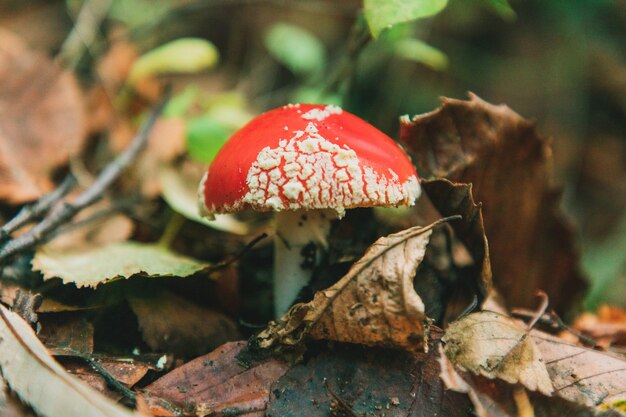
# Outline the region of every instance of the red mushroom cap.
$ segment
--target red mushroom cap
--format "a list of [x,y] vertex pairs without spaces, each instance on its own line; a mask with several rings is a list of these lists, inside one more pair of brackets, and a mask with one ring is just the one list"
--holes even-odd
[[259,115],[233,135],[216,156],[200,184],[200,201],[204,214],[235,212],[251,208],[258,211],[312,209],[334,209],[341,213],[343,209],[357,207],[413,205],[420,193],[420,189],[415,168],[403,150],[389,137],[365,121],[335,106],[296,104],[281,107]]

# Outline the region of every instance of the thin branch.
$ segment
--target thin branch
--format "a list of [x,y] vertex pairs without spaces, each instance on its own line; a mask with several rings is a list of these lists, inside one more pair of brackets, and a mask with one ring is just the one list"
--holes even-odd
[[58,60],[63,63],[66,68],[75,68],[82,56],[85,49],[89,50],[90,46],[94,41],[102,21],[104,20],[112,3],[112,0],[86,0],[81,7],[74,23],[74,26],[64,41],[57,56]]
[[7,240],[12,233],[24,226],[36,220],[47,213],[51,207],[58,202],[70,192],[76,183],[75,177],[70,173],[56,189],[46,194],[36,202],[21,209],[17,215],[3,226],[0,230],[0,242]]
[[35,226],[28,232],[6,243],[0,250],[0,264],[5,262],[12,256],[31,248],[40,243],[47,241],[53,232],[60,226],[72,219],[78,212],[100,200],[103,196],[104,191],[118,178],[124,169],[128,167],[146,145],[152,128],[166,103],[169,99],[170,94],[168,89],[164,97],[152,110],[140,130],[131,143],[129,147],[120,154],[108,165],[104,169],[90,186],[71,203],[64,202],[54,207],[40,223]]

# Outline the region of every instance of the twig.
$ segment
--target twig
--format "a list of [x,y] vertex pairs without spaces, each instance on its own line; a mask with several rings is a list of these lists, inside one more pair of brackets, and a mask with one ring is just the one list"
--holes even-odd
[[108,13],[112,0],[86,0],[83,4],[77,16],[72,29],[64,41],[56,58],[63,63],[66,68],[74,68],[82,57],[84,49],[89,49],[95,38],[101,23]]
[[134,138],[129,147],[120,154],[108,165],[104,169],[90,186],[71,203],[64,202],[54,207],[40,223],[35,226],[28,232],[6,243],[0,250],[0,264],[6,262],[10,257],[19,253],[47,240],[57,228],[73,218],[77,213],[101,199],[105,190],[118,178],[121,173],[137,156],[147,143],[151,130],[166,103],[169,99],[170,93],[168,88],[164,97],[152,110],[138,133]]
[[36,202],[21,209],[17,215],[3,226],[0,230],[0,242],[7,240],[12,233],[29,223],[39,218],[48,212],[49,209],[69,193],[76,183],[75,177],[70,173],[56,189],[46,194]]
[[358,414],[357,414],[347,402],[336,394],[330,387],[326,378],[324,378],[323,383],[328,392],[332,398],[341,409],[348,414],[353,417],[362,417]]
[[223,269],[230,265],[238,260],[251,250],[256,244],[267,237],[267,233],[262,233],[256,237],[237,252],[229,256],[225,259],[216,264],[211,270]]
[[541,298],[541,303],[534,317],[529,323],[527,327],[529,331],[534,328],[536,324],[546,311],[549,303],[549,299],[546,293],[541,290],[537,290],[536,295]]

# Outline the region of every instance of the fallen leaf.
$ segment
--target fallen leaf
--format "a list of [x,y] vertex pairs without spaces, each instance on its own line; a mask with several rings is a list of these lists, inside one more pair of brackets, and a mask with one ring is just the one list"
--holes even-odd
[[377,346],[392,347],[413,350],[424,348],[426,336],[425,327],[429,321],[424,312],[424,304],[413,288],[413,277],[424,255],[432,229],[442,221],[423,227],[414,227],[379,239],[367,250],[363,257],[354,264],[346,275],[328,289],[317,292],[310,303],[294,305],[277,323],[271,322],[267,329],[258,334],[254,340],[254,346],[263,349],[275,349],[284,346],[297,346],[305,337]]
[[53,360],[27,323],[18,316],[0,305],[0,365],[3,376],[10,387],[24,402],[28,404],[42,417],[82,417],[86,415],[93,417],[105,417],[137,416],[137,414],[116,404],[68,374],[58,363]]
[[626,359],[595,350],[571,344],[555,337],[539,331],[531,331],[532,339],[541,353],[554,387],[555,394],[565,399],[589,406],[604,406],[609,407],[613,404],[626,401]]
[[79,250],[71,252],[59,251],[43,248],[38,249],[32,262],[34,270],[41,271],[45,279],[58,277],[65,283],[74,283],[79,287],[95,287],[99,284],[138,275],[150,277],[173,276],[187,277],[206,269],[208,265],[191,258],[171,252],[166,248],[153,244],[148,244],[128,241],[85,250]]
[[463,299],[465,305],[460,305],[455,308],[447,307],[447,314],[455,317],[470,305],[473,295],[477,297],[479,302],[486,298],[492,288],[492,273],[490,259],[489,246],[485,232],[481,204],[476,204],[472,194],[472,185],[454,183],[445,180],[430,180],[422,181],[422,187],[435,208],[444,216],[461,215],[463,220],[451,222],[449,226],[454,230],[456,236],[464,245],[471,255],[474,264],[465,267],[466,272],[464,276],[474,277],[470,280],[466,279],[460,282],[455,282],[449,292],[448,297],[452,299],[454,297]]
[[0,414],[4,417],[36,417],[34,413],[23,404],[19,400],[8,388],[4,379],[0,377]]
[[92,323],[86,320],[85,316],[69,313],[61,314],[40,314],[38,337],[43,344],[47,347],[50,353],[54,355],[71,354],[80,354],[87,355],[92,353],[94,348],[94,327]]
[[512,319],[497,313],[484,311],[471,314],[449,325],[443,338],[445,354],[453,364],[471,372],[491,379],[498,378],[512,384],[519,383],[532,391],[539,391],[549,396],[554,390],[544,362],[540,352],[528,335],[527,330]]
[[148,296],[128,296],[130,306],[137,317],[144,340],[152,350],[170,352],[176,355],[189,356],[196,356],[202,354],[230,341],[239,339],[240,335],[236,323],[231,319],[222,313],[202,307],[170,292],[161,292]]
[[518,417],[522,416],[553,417],[571,416],[582,417],[624,417],[620,413],[612,411],[602,411],[557,397],[548,397],[538,392],[527,392],[521,385],[512,385],[500,380],[495,380],[455,370],[453,366],[443,353],[441,356],[442,378],[447,388],[463,393],[467,393],[473,403],[476,416],[481,417]]
[[64,70],[43,55],[30,50],[18,36],[0,28],[0,77],[2,81],[0,88],[0,169],[0,200],[4,200],[12,204],[21,204],[38,198],[53,188],[51,173],[68,162],[70,156],[75,155],[82,149],[85,138],[85,117],[81,91],[73,74]]
[[[324,417],[330,415],[374,416],[374,415],[415,417],[439,415],[448,417],[471,416],[471,407],[466,396],[450,391],[444,391],[438,372],[431,372],[433,363],[428,353],[415,357],[410,353],[345,344],[339,344],[322,352],[305,363],[292,367],[272,385],[269,405],[266,412],[267,416],[291,416]],[[439,367],[435,358],[434,367]]]
[[442,330],[432,326],[430,332],[428,352],[424,353],[420,352],[415,354],[417,362],[415,369],[410,372],[413,379],[413,390],[410,396],[416,399],[412,404],[408,416],[413,417],[427,417],[439,415],[449,417],[473,415],[469,399],[466,395],[460,395],[456,391],[446,390],[440,377],[441,371],[440,356],[444,353],[440,350]]
[[538,134],[533,124],[503,105],[495,106],[470,93],[470,101],[465,101],[443,98],[441,108],[429,113],[401,120],[400,138],[412,156],[421,178],[427,179],[445,177],[455,182],[472,183],[475,199],[483,204],[482,208],[491,255],[491,265],[496,286],[510,306],[531,307],[535,301],[534,294],[536,289],[542,289],[547,293],[552,304],[559,313],[565,312],[577,304],[586,286],[578,265],[578,255],[572,230],[559,208],[559,194],[550,183],[551,152],[548,140]]
[[232,214],[215,215],[215,220],[209,220],[199,215],[197,190],[199,182],[198,177],[190,178],[186,177],[182,171],[174,169],[172,166],[162,166],[158,173],[162,195],[167,204],[175,211],[188,219],[210,227],[214,229],[240,235],[247,235],[250,231],[249,225],[239,220]]
[[179,410],[204,415],[220,415],[230,413],[236,415],[264,410],[269,399],[270,385],[287,371],[288,365],[275,359],[271,359],[256,363],[252,367],[246,368],[237,360],[237,356],[247,344],[244,342],[230,342],[206,355],[195,359],[178,368],[146,387],[143,392],[145,400],[151,412],[156,415],[170,415],[163,407],[164,402],[169,403]]

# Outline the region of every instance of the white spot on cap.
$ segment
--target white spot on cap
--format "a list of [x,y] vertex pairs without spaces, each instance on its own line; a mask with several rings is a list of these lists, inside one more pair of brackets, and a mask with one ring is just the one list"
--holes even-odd
[[328,105],[323,109],[315,108],[308,111],[301,116],[304,119],[309,120],[313,120],[322,121],[329,117],[330,115],[335,114],[340,114],[344,111],[340,107],[333,105]]

